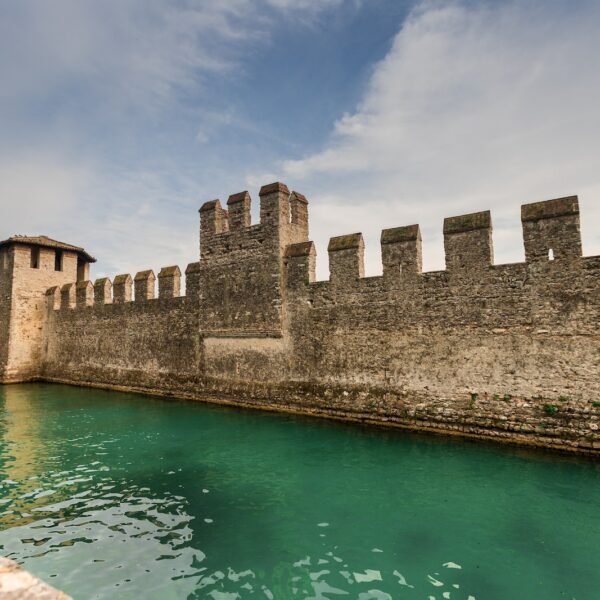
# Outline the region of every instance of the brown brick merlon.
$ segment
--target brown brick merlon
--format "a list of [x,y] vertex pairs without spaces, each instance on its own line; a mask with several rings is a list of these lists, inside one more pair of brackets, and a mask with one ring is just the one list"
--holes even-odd
[[155,299],[155,284],[156,278],[154,272],[151,270],[146,270],[136,273],[134,278],[135,302],[142,302]]
[[445,235],[450,234],[454,234],[478,230],[491,228],[491,215],[490,211],[483,211],[469,214],[446,218],[444,222],[443,232]]
[[521,210],[521,222],[536,221],[543,219],[554,218],[566,216],[579,215],[579,209],[578,196],[571,196],[561,198],[522,205]]
[[269,195],[275,193],[283,193],[289,195],[289,189],[284,183],[280,182],[273,182],[275,183],[268,184],[261,187],[259,194],[259,196]]
[[220,209],[220,200],[218,199],[214,199],[206,202],[200,207],[199,212],[205,212],[215,210],[218,206]]
[[305,204],[308,204],[308,200],[307,200],[306,196],[296,191],[292,191],[291,196],[292,199]]
[[200,262],[192,262],[187,265],[185,272],[186,275],[197,273],[201,273],[201,266]]
[[166,277],[174,277],[181,276],[181,271],[179,267],[179,266],[174,265],[176,266],[163,267],[160,271],[158,276],[159,278]]
[[65,284],[61,287],[61,309],[66,310],[74,308],[76,303],[76,283],[69,283]]
[[243,191],[230,195],[227,201],[227,205],[229,206],[233,204],[240,203],[246,201],[250,201],[250,196],[248,191]]
[[352,285],[355,280],[364,276],[364,243],[362,233],[355,233],[331,238],[328,245],[330,280],[334,285]]
[[328,252],[333,252],[358,248],[364,245],[362,233],[354,233],[330,238],[328,246]]
[[84,281],[80,281],[76,283],[76,306],[79,308],[93,305],[94,299],[94,287],[91,281],[86,280]]
[[130,284],[132,283],[132,279],[130,274],[120,274],[115,276],[114,280],[114,284],[115,286],[120,285],[125,285],[129,283]]
[[132,285],[133,281],[130,274],[121,274],[116,276],[113,281],[113,302],[118,304],[132,301]]
[[228,209],[228,227],[230,231],[243,229],[249,227],[251,223],[250,208],[251,210],[251,197],[247,191],[243,191],[235,194],[230,195],[227,201]]
[[310,241],[288,245],[285,251],[285,257],[289,258],[296,257],[301,257],[310,255],[316,252],[315,249],[314,242]]
[[159,298],[164,299],[180,297],[181,288],[181,271],[179,267],[175,265],[175,266],[162,267],[158,275],[159,287]]
[[112,283],[110,279],[106,277],[96,279],[94,283],[94,303],[99,305],[112,303]]
[[150,270],[145,270],[137,273],[136,274],[134,278],[134,281],[146,281],[151,279],[155,279],[154,271]]
[[381,237],[381,244],[390,244],[404,242],[416,241],[421,237],[419,225],[406,226],[393,228],[382,230]]

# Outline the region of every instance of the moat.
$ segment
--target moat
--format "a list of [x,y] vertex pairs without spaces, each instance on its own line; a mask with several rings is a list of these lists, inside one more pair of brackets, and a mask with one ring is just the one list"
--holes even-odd
[[37,384],[0,387],[0,554],[15,559],[40,578],[76,598],[105,598],[320,599],[344,598],[449,600],[594,599],[600,590],[599,552],[600,465],[594,460],[376,428],[73,387]]

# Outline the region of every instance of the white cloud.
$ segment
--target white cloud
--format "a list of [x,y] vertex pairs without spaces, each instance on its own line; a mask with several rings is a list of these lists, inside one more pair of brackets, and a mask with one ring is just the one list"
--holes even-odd
[[2,211],[2,220],[0,224],[0,237],[4,239],[16,233],[33,235],[46,234],[49,229],[60,226],[63,221],[72,219],[81,196],[88,188],[91,173],[83,166],[72,166],[63,161],[43,155],[29,155],[0,160],[0,195]]
[[210,74],[228,72],[238,65],[248,44],[265,42],[277,16],[303,20],[338,4],[341,0],[303,0],[296,2],[285,0],[229,0],[222,2],[207,0],[184,0],[180,3],[161,0],[37,0],[22,0],[0,6],[0,72],[4,78],[0,90],[0,101],[20,103],[25,97],[37,94],[47,95],[74,86],[88,86],[113,108],[114,103],[134,104],[137,110],[152,108],[167,101],[175,88],[202,83],[203,78]]
[[325,148],[316,154],[283,163],[282,170],[293,183],[311,194],[313,231],[319,249],[319,276],[326,277],[326,238],[362,228],[367,238],[368,272],[380,270],[378,240],[380,228],[420,222],[424,230],[425,263],[427,268],[443,268],[442,217],[492,208],[497,262],[522,261],[519,204],[575,193],[580,193],[586,252],[600,253],[600,172],[597,165],[600,152],[600,73],[595,60],[600,54],[600,6],[596,3],[552,0],[548,2],[422,2],[403,25],[385,59],[377,64],[358,110],[339,119]]
[[[264,176],[247,175],[251,190],[280,177],[310,197],[312,233],[318,244],[320,277],[327,276],[326,246],[328,237],[362,229],[367,241],[368,272],[379,271],[379,229],[418,222],[423,227],[426,268],[443,268],[442,217],[492,208],[498,261],[522,260],[519,215],[520,203],[579,192],[583,216],[584,251],[600,254],[600,112],[600,73],[595,62],[600,53],[600,7],[596,2],[557,0],[524,2],[422,2],[401,27],[385,59],[376,65],[362,101],[354,113],[340,116],[323,151],[278,165],[263,165]],[[158,110],[166,106],[172,111],[179,92],[189,86],[198,91],[210,76],[234,73],[251,45],[267,42],[276,15],[306,23],[342,4],[342,0],[249,0],[165,2],[161,0],[25,0],[0,6],[0,126],[0,194],[4,233],[44,233],[85,245],[102,260],[102,270],[132,271],[177,262],[181,266],[197,257],[197,206],[215,192],[200,189],[194,177],[164,160],[160,167],[145,164],[116,166],[105,156],[95,155],[96,140],[78,137],[76,117],[60,138],[28,131],[26,136],[14,122],[28,123],[31,100],[47,99],[50,120],[57,94],[61,110],[68,115],[70,91],[85,88],[89,97],[109,115]],[[223,125],[259,135],[262,128],[229,111],[224,98],[222,113],[206,112],[195,135],[199,144],[216,141]],[[37,104],[32,129],[43,119]],[[223,180],[237,176],[230,166]]]
[[[101,264],[95,276],[110,275],[123,272],[134,274],[139,270],[154,269],[157,275],[161,267],[176,264],[184,271],[187,264],[198,259],[198,233],[199,225],[197,209],[196,186],[183,175],[177,175],[177,185],[175,189],[168,173],[158,168],[150,170],[117,170],[97,178],[84,197],[91,209],[74,220],[74,226],[91,225],[86,230],[86,243],[90,251],[102,250]],[[64,235],[72,237],[76,232],[64,227]]]
[[[136,133],[128,121],[134,118],[155,128],[160,111],[176,113],[181,95],[206,91],[208,78],[234,74],[248,51],[267,42],[277,19],[314,20],[322,11],[338,4],[338,0],[287,2],[283,0],[226,0],[184,0],[176,2],[157,0],[22,0],[0,5],[0,202],[2,206],[1,238],[17,233],[44,234],[85,246],[101,260],[96,274],[130,271],[176,263],[182,266],[198,258],[198,227],[196,210],[203,197],[203,190],[167,152],[135,151]],[[199,143],[211,142],[220,127],[230,126],[251,131],[260,129],[229,112],[224,98],[222,113],[204,111],[196,138]],[[108,146],[116,140],[129,148]],[[131,159],[123,163],[111,153]]]

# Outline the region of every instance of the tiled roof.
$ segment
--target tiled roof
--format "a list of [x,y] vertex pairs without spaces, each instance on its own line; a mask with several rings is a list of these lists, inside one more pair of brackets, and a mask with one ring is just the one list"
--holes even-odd
[[0,241],[0,247],[13,244],[21,244],[32,245],[74,252],[87,262],[96,262],[96,259],[89,254],[82,248],[55,240],[45,236],[33,236],[15,235],[3,241]]

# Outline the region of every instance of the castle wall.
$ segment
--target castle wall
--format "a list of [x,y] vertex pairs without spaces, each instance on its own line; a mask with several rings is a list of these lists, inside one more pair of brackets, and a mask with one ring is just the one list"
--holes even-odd
[[[600,448],[597,440],[600,355],[600,257],[581,258],[577,200],[572,198],[531,205],[524,212],[525,244],[529,243],[528,263],[494,266],[490,216],[487,212],[447,219],[444,227],[447,271],[420,273],[420,235],[416,226],[382,232],[383,277],[362,278],[363,243],[359,234],[332,239],[329,245],[330,281],[314,283],[314,248],[303,244],[287,249],[287,267],[290,304],[288,308],[292,366],[290,378],[306,389],[314,385],[317,395],[327,388],[334,410],[411,425],[511,438],[530,435],[551,445],[559,438],[561,443]],[[537,213],[541,215],[535,227],[536,238],[529,234]],[[556,260],[549,260],[549,248],[557,248]],[[569,211],[567,227],[562,227],[563,211]]]
[[445,271],[422,273],[421,233],[417,225],[383,230],[381,238],[383,276],[364,277],[364,245],[361,233],[332,238],[329,247],[330,280],[315,282],[315,248],[308,238],[306,200],[278,183],[261,189],[261,223],[250,224],[250,199],[246,192],[230,197],[227,211],[215,200],[202,207],[200,261],[186,268],[186,296],[179,298],[181,271],[176,267],[162,268],[157,279],[152,271],[63,286],[50,289],[46,297],[40,376],[46,380],[129,389],[249,406],[479,436],[580,451],[600,452],[600,331],[600,257],[581,257],[578,199],[574,197],[523,206],[522,216],[526,263],[494,265],[491,213],[486,212],[449,218],[444,223]]
[[51,289],[47,297],[47,316],[44,334],[44,357],[41,374],[44,379],[99,385],[110,385],[140,389],[164,391],[196,387],[203,362],[202,346],[199,342],[197,301],[192,280],[187,296],[177,297],[179,284],[172,281],[179,276],[170,267],[158,283],[165,291],[155,298],[154,274],[150,271],[140,273],[135,276],[135,299],[132,298],[133,279],[127,275],[118,275],[112,287],[107,279],[98,280],[94,286],[90,281]]

